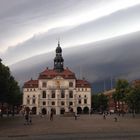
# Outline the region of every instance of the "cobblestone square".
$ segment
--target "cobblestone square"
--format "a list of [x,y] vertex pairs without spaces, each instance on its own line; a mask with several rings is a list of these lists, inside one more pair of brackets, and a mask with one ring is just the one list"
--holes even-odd
[[32,117],[33,123],[32,125],[24,125],[24,117],[16,117],[13,119],[7,119],[5,118],[0,120],[0,140],[20,140],[24,139],[28,140],[32,139],[37,140],[46,140],[44,139],[51,140],[57,140],[61,139],[66,140],[75,140],[79,139],[86,140],[92,139],[96,140],[97,139],[115,140],[119,139],[126,140],[139,140],[140,138],[140,116],[137,116],[133,119],[131,115],[127,115],[123,117],[122,116],[118,117],[118,121],[116,123],[114,120],[115,115],[108,115],[105,120],[104,120],[102,115],[82,115],[76,120],[75,121],[74,117],[70,117],[54,116],[54,120],[52,121],[49,120],[49,116],[45,116],[41,118],[40,116],[34,116]]

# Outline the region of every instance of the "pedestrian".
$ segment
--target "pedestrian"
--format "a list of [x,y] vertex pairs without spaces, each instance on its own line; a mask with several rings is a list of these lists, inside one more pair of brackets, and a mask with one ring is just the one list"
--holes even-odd
[[30,123],[29,122],[29,113],[26,112],[24,118],[25,116],[25,121],[24,125],[28,124],[27,125]]
[[51,109],[50,117],[50,121],[53,121],[53,110]]
[[118,121],[117,117],[114,117],[114,121],[117,122]]
[[75,119],[76,121],[77,119],[77,115],[76,111],[74,115]]
[[105,121],[106,117],[106,114],[104,112],[103,114],[103,118]]
[[29,124],[32,124],[32,112],[30,110],[29,117]]

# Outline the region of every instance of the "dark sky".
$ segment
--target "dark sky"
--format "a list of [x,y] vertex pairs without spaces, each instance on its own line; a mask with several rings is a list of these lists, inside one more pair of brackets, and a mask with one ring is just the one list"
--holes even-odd
[[87,44],[93,42],[110,39],[110,38],[129,34],[140,30],[140,20],[139,16],[140,10],[140,0],[79,0],[17,0],[0,0],[0,55],[6,65],[14,64],[16,62],[41,54],[47,53],[53,51],[56,45],[59,38],[63,48],[73,47],[77,47],[79,45]]
[[134,79],[140,78],[140,21],[140,0],[11,0],[0,0],[0,56],[2,59],[4,64],[9,66],[16,79],[22,84],[31,77],[36,78],[41,71],[48,66],[52,68],[53,64],[53,59],[55,55],[54,51],[57,46],[58,39],[60,41],[65,62],[65,67],[68,66],[71,70],[75,72],[78,78],[86,77],[87,81],[93,82],[104,81],[104,79],[110,79],[111,77],[115,79],[121,78],[125,78],[130,81]]
[[[116,80],[120,78],[124,78],[130,81],[135,79],[139,79],[140,77],[140,61],[139,63],[140,57],[140,32],[136,32],[136,33],[126,35],[113,38],[106,40],[91,43],[77,46],[76,47],[68,48],[63,48],[64,68],[69,67],[76,74],[77,78],[81,78],[85,77],[86,79],[92,83],[98,82],[99,81],[103,81],[106,79],[112,79]],[[55,56],[55,50],[54,48],[53,52],[46,53],[42,55],[35,56],[17,63],[10,66],[11,70],[12,70],[13,74],[20,83],[22,83],[28,80],[32,77],[32,78],[36,78],[40,75],[38,74],[48,67],[51,69],[53,68],[53,60]],[[55,44],[55,47],[57,47],[57,44]]]

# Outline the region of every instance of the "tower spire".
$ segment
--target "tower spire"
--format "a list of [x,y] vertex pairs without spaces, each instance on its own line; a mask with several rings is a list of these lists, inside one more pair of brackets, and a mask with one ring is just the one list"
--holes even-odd
[[64,70],[63,65],[64,60],[62,56],[62,48],[61,50],[59,39],[58,41],[58,45],[56,49],[56,55],[54,59],[54,70],[56,70],[58,72],[62,72]]
[[58,46],[60,46],[60,39],[58,39]]

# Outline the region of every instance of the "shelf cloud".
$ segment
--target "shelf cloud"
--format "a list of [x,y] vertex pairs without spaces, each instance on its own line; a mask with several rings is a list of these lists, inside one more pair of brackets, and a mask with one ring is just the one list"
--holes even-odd
[[17,62],[31,57],[37,55],[53,51],[56,45],[55,45],[59,37],[65,49],[72,46],[76,46],[89,43],[107,39],[118,36],[127,34],[138,31],[140,30],[140,20],[139,16],[140,10],[140,0],[135,0],[131,1],[125,0],[108,0],[109,1],[104,0],[98,1],[100,0],[81,0],[79,3],[79,0],[68,0],[70,1],[62,0],[44,0],[40,1],[36,0],[13,0],[13,2],[9,4],[9,0],[4,1],[0,0],[0,32],[1,30],[0,39],[0,54],[2,58],[4,63],[8,65],[13,64]]
[[105,79],[110,77],[119,78],[121,77],[130,80],[136,79],[140,77],[140,66],[139,62],[140,58],[139,54],[140,50],[140,20],[139,16],[140,10],[140,0],[79,0],[40,0],[42,1],[34,0],[13,0],[12,2],[9,0],[0,0],[0,56],[2,59],[4,64],[9,66],[13,74],[22,85],[24,81],[28,80],[30,77],[37,78],[38,74],[47,66],[52,67],[54,55],[54,51],[57,45],[57,41],[59,40],[62,48],[66,66],[70,67],[76,73],[78,78],[85,77],[91,82]]

